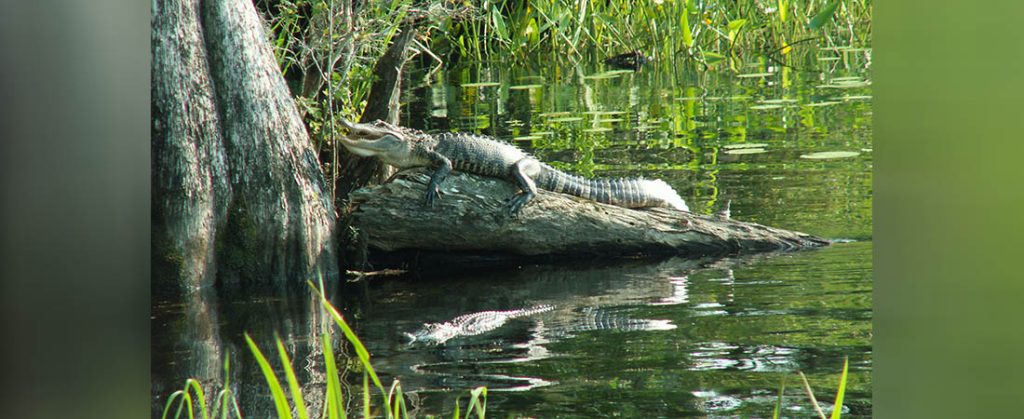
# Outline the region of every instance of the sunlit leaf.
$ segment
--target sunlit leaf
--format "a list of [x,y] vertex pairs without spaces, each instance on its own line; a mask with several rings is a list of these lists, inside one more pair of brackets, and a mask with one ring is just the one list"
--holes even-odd
[[828,151],[824,152],[818,152],[801,155],[800,157],[806,159],[835,159],[855,157],[861,154],[858,152],[850,151]]
[[465,83],[460,86],[462,87],[489,87],[500,86],[500,83],[496,82],[476,82],[472,83]]
[[844,363],[839,385],[834,403],[833,411],[829,419],[840,419],[842,407],[846,386],[848,371],[848,357],[844,357]]
[[731,144],[725,145],[721,148],[728,150],[738,149],[753,148],[763,148],[768,146],[764,143],[741,143],[739,144]]
[[808,25],[809,29],[817,29],[821,27],[826,23],[830,21],[839,4],[839,0],[834,0],[827,5],[817,14],[813,17]]
[[739,149],[735,149],[725,150],[725,154],[734,155],[738,155],[759,154],[767,152],[762,148],[743,148]]
[[724,55],[718,53],[707,51],[701,52],[705,62],[709,65],[713,65],[718,63],[722,61],[726,58]]

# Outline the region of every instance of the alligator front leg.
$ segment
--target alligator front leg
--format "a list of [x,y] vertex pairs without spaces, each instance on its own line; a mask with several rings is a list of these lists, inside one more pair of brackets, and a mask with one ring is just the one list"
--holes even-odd
[[434,152],[430,152],[429,157],[433,166],[437,167],[432,176],[428,185],[425,200],[425,206],[432,207],[435,200],[439,199],[440,193],[440,185],[445,179],[452,169],[452,164],[449,159],[438,153]]
[[518,217],[524,207],[528,203],[537,195],[537,189],[535,183],[531,177],[540,171],[540,164],[535,160],[527,158],[519,161],[514,165],[511,172],[521,190],[521,192],[512,198],[509,207],[509,215],[513,217]]

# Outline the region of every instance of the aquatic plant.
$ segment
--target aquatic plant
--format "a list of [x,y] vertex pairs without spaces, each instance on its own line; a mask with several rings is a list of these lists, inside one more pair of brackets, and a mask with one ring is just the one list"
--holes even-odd
[[[840,419],[845,392],[848,373],[848,357],[844,357],[844,362],[836,396],[834,400],[831,416],[827,417],[821,408],[806,377],[802,372],[798,372],[799,376],[801,377],[805,392],[806,392],[815,412],[820,419]],[[780,383],[777,402],[774,408],[772,418],[779,419],[782,408],[783,395],[785,388],[785,377]]]
[[[226,419],[232,417],[230,412],[235,412],[233,417],[241,418],[240,408],[234,395],[230,389],[230,356],[226,356],[224,362],[224,372],[225,380],[212,404],[208,404],[201,384],[198,380],[190,378],[186,380],[182,389],[174,392],[169,396],[162,414],[161,418],[165,419],[169,417],[180,418],[183,413],[190,419],[194,419],[197,410],[203,419],[217,418]],[[176,400],[178,403],[173,417],[168,415]]]
[[443,36],[431,38],[431,49],[453,58],[522,58],[534,53],[558,59],[583,57],[584,52],[594,46],[606,56],[637,50],[674,62],[681,58],[689,58],[710,66],[726,60],[734,70],[745,55],[769,55],[781,61],[797,43],[815,42],[822,46],[832,47],[844,44],[869,44],[870,38],[872,3],[868,0],[845,2],[818,0],[782,0],[767,2],[751,0],[698,2],[693,0],[677,1],[651,0],[633,1],[615,0],[596,2],[585,0],[532,0],[525,2],[478,0],[470,2],[473,12],[470,18],[452,18],[438,24]]

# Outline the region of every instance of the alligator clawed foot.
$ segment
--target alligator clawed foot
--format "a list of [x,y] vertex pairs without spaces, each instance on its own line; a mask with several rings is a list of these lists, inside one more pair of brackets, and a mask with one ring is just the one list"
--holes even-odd
[[529,199],[526,195],[517,195],[510,200],[508,209],[508,213],[510,217],[514,218],[518,218]]
[[434,202],[440,199],[440,191],[438,187],[434,187],[432,188],[428,187],[427,193],[425,198],[424,205],[431,208],[434,206]]

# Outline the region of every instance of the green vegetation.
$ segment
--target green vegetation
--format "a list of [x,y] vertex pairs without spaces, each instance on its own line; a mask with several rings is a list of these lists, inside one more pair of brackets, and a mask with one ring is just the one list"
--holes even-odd
[[[834,401],[832,414],[827,418],[826,417],[815,397],[808,381],[802,371],[798,373],[802,380],[806,392],[816,414],[821,419],[840,419],[848,374],[848,366],[849,362],[848,358],[844,358],[844,363],[836,396]],[[785,388],[785,378],[780,384],[777,401],[773,411],[772,419],[779,419],[782,408],[783,396]]]
[[[409,414],[400,382],[396,378],[387,391],[373,368],[368,351],[337,309],[328,301],[323,291],[322,278],[319,288],[309,283],[313,291],[318,297],[323,309],[340,329],[355,352],[363,370],[362,400],[363,404],[363,417],[408,418]],[[230,389],[229,358],[225,358],[224,370],[225,381],[213,404],[208,404],[201,383],[194,379],[187,379],[184,388],[171,394],[165,406],[162,418],[200,417],[204,419],[217,418],[242,418],[238,404]],[[309,419],[311,415],[304,402],[308,395],[303,394],[292,363],[280,338],[275,338],[276,346],[287,385],[287,391],[278,378],[271,363],[247,333],[245,339],[265,379],[272,395],[278,419]],[[331,342],[332,327],[325,327],[322,331],[321,338],[327,381],[323,410],[317,417],[333,419],[347,418],[339,370],[334,358],[335,354]],[[487,392],[485,387],[479,387],[471,390],[464,418],[469,418],[474,412],[481,419],[485,417]],[[371,383],[380,393],[380,404],[376,410],[371,401]],[[457,400],[454,417],[460,418],[459,404]]]
[[[285,0],[257,3],[268,19],[273,50],[295,97],[328,179],[339,178],[339,149],[334,137],[340,116],[355,120],[364,108],[373,80],[373,66],[403,25],[415,23],[418,36],[411,49],[428,61],[449,65],[462,61],[509,60],[518,65],[542,60],[549,63],[572,64],[596,62],[623,52],[637,51],[651,58],[660,69],[685,69],[698,72],[719,67],[737,74],[772,63],[791,68],[817,68],[835,57],[818,57],[817,49],[841,50],[871,44],[871,0],[833,1],[822,0],[722,1],[609,0],[596,2],[588,0],[473,0],[461,2],[394,0],[378,2],[353,2],[349,0]],[[485,88],[497,85],[484,77],[472,77],[461,86]],[[759,109],[777,108],[778,104],[761,104]],[[612,71],[598,77],[615,77]],[[480,121],[485,127],[493,121]]]
[[[784,0],[765,2],[751,0],[698,2],[694,0],[680,1],[648,0],[637,1],[539,0],[522,1],[472,1],[475,19],[450,19],[438,25],[445,36],[432,39],[432,48],[444,55],[481,60],[497,56],[523,58],[533,55],[549,56],[555,60],[583,58],[585,52],[594,46],[606,56],[619,52],[638,50],[674,64],[681,59],[692,59],[710,66],[726,59],[734,70],[745,56],[762,55],[786,56],[795,44],[814,41],[821,46],[834,47],[846,44],[869,44],[872,2],[865,0],[847,2],[815,0]],[[854,28],[869,29],[859,33]]]

